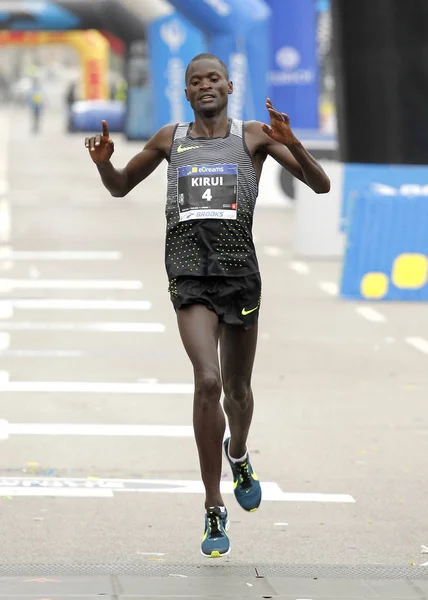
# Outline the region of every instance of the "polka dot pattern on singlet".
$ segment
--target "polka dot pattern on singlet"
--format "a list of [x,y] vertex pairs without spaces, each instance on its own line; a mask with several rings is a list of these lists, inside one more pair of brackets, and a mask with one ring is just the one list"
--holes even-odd
[[[245,146],[243,121],[231,120],[228,135],[224,138],[190,138],[189,133],[189,123],[179,124],[176,129],[170,155],[170,161],[168,169],[168,182],[167,201],[165,210],[166,222],[165,263],[169,279],[182,275],[195,276],[244,276],[259,272],[258,264],[252,236],[253,217],[258,190],[257,178],[252,161]],[[180,223],[180,214],[178,202],[178,178],[177,169],[186,166],[214,165],[217,164],[236,164],[238,168],[237,203],[237,220],[207,219],[199,219]],[[190,148],[184,152],[178,152],[179,147]]]

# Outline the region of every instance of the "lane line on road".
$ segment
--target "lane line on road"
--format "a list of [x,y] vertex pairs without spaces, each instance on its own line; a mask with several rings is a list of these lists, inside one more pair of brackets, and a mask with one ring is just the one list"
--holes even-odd
[[310,273],[310,269],[308,264],[303,262],[297,261],[290,261],[289,266],[291,269],[300,274],[308,274]]
[[99,437],[103,436],[138,437],[153,437],[190,438],[194,438],[194,431],[192,426],[176,425],[147,425],[113,424],[49,423],[11,423],[4,419],[0,419],[0,440],[6,440],[11,436],[39,435],[44,436],[95,436]]
[[336,296],[338,295],[338,289],[339,289],[337,284],[333,282],[321,282],[317,285],[322,291],[329,294],[329,295]]
[[97,332],[126,333],[163,333],[166,329],[165,325],[158,323],[105,322],[42,322],[34,321],[24,322],[12,321],[0,322],[0,331],[59,331],[86,332],[90,331]]
[[0,249],[0,260],[25,261],[112,261],[119,261],[122,257],[122,253],[115,251],[15,251],[9,246]]
[[374,322],[386,322],[386,318],[383,314],[376,310],[370,307],[360,306],[355,309],[358,314],[369,321]]
[[[89,479],[75,478],[0,477],[0,496],[14,496],[25,490],[25,495],[47,495],[55,495],[59,490],[63,496],[69,491],[83,491],[92,492],[106,491],[112,494],[119,493],[156,493],[179,494],[206,494],[202,481],[196,480],[169,480],[147,479],[109,479],[93,478]],[[291,493],[283,492],[277,483],[268,481],[261,484],[264,501],[299,502],[346,503],[355,503],[355,499],[349,494]],[[220,481],[221,493],[228,494],[234,494],[233,481]]]
[[284,252],[282,249],[276,246],[264,246],[263,249],[263,253],[267,256],[274,257],[278,257],[283,256]]
[[13,306],[9,303],[2,303],[0,300],[0,319],[8,319],[13,317]]
[[11,340],[11,337],[9,333],[1,332],[0,333],[0,351],[3,350],[5,350],[9,348]]
[[[152,306],[151,302],[135,300],[104,300],[82,299],[35,299],[15,298],[17,299],[0,300],[0,318],[8,318],[10,313],[13,315],[13,309],[50,310],[132,310],[139,311],[150,310]],[[3,317],[3,311],[6,316]]]
[[428,341],[422,338],[418,337],[407,337],[406,339],[406,343],[423,353],[428,355]]
[[112,382],[87,382],[65,381],[14,381],[2,382],[0,379],[0,392],[29,392],[33,393],[37,392],[46,393],[54,392],[75,393],[100,393],[123,394],[194,394],[194,384],[182,383],[169,383],[147,382],[134,383]]
[[0,292],[10,291],[16,289],[65,289],[120,290],[141,290],[143,286],[142,281],[130,280],[93,280],[89,279],[85,280],[37,279],[0,279]]
[[85,356],[85,352],[74,350],[54,350],[36,350],[25,349],[3,350],[0,349],[0,356],[8,357],[29,358],[79,358]]

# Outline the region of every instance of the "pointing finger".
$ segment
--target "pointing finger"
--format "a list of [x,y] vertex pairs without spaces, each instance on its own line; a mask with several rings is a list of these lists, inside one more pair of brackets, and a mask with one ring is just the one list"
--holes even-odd
[[109,131],[107,123],[105,120],[102,120],[102,126],[103,136],[107,138],[109,138]]

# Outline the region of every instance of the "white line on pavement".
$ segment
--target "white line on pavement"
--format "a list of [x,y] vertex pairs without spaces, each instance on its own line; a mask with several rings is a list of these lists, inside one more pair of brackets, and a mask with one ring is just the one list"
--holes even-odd
[[263,251],[265,255],[273,257],[278,257],[283,256],[284,252],[281,248],[274,246],[264,246]]
[[138,290],[142,289],[143,285],[141,281],[129,280],[66,280],[54,279],[50,280],[36,279],[0,279],[0,291],[9,291],[15,289],[94,289],[98,290],[103,289],[114,290]]
[[11,337],[9,333],[1,332],[0,333],[0,350],[6,350],[10,345]]
[[0,350],[0,356],[18,357],[33,358],[78,358],[84,356],[84,354],[82,351],[72,350],[36,350],[25,349],[5,350]]
[[[76,478],[24,477],[0,477],[0,495],[5,496],[19,495],[20,491],[26,490],[26,495],[31,495],[32,490],[36,496],[42,491],[51,493],[42,495],[56,495],[56,491],[61,491],[63,496],[68,491],[108,491],[112,493],[158,493],[181,494],[204,494],[205,490],[202,481],[196,480],[168,480],[146,479],[104,479],[92,478],[88,479]],[[283,492],[276,482],[261,482],[264,501],[314,502],[335,503],[355,503],[354,497],[346,494],[290,493]],[[234,494],[233,481],[221,481],[221,492],[225,494]]]
[[298,261],[290,261],[289,266],[291,269],[300,274],[308,274],[310,271],[309,265],[306,263]]
[[48,330],[53,331],[62,331],[83,332],[94,331],[98,332],[131,333],[163,333],[166,329],[165,325],[158,323],[105,322],[36,322],[38,321],[24,322],[11,321],[4,322],[0,321],[0,330],[5,331],[44,331]]
[[12,304],[8,302],[3,304],[1,300],[0,302],[0,319],[7,319],[13,317],[13,308]]
[[387,319],[383,314],[376,310],[370,307],[360,306],[356,307],[356,311],[359,315],[372,322],[385,322]]
[[0,391],[5,392],[38,392],[47,393],[51,392],[78,393],[101,393],[124,394],[193,394],[194,390],[194,384],[178,383],[136,383],[108,382],[42,381],[14,381],[2,382],[0,379]]
[[331,294],[329,295],[337,296],[338,294],[338,286],[336,283],[332,282],[320,282],[319,284],[319,288],[326,293]]
[[160,425],[93,424],[57,423],[11,423],[4,419],[0,419],[0,440],[8,439],[12,435],[74,436],[108,436],[151,437],[181,437],[192,438],[194,434],[192,426]]
[[418,337],[407,337],[406,340],[407,343],[415,348],[425,354],[428,354],[428,341],[422,338]]
[[111,251],[15,251],[9,246],[0,249],[0,260],[25,261],[31,260],[42,261],[114,261],[120,260],[122,256],[121,252]]
[[134,310],[139,311],[151,309],[152,305],[149,301],[117,300],[103,300],[81,299],[32,299],[18,298],[20,299],[0,300],[0,318],[3,318],[3,311],[7,314],[15,308],[20,309],[42,310],[46,309],[53,310]]

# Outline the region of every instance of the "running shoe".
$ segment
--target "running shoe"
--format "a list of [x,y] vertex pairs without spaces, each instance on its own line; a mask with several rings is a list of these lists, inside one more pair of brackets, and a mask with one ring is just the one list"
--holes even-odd
[[230,460],[229,453],[230,437],[224,441],[223,447],[225,455],[229,463],[232,470],[234,483],[234,494],[236,499],[242,508],[249,512],[253,512],[257,510],[262,500],[262,492],[260,483],[256,474],[251,465],[248,452],[245,460],[241,462],[235,463]]
[[217,558],[228,555],[230,551],[230,541],[226,531],[229,529],[229,523],[227,509],[224,507],[215,506],[207,509],[205,516],[205,531],[202,539],[201,552],[204,556],[211,558]]

